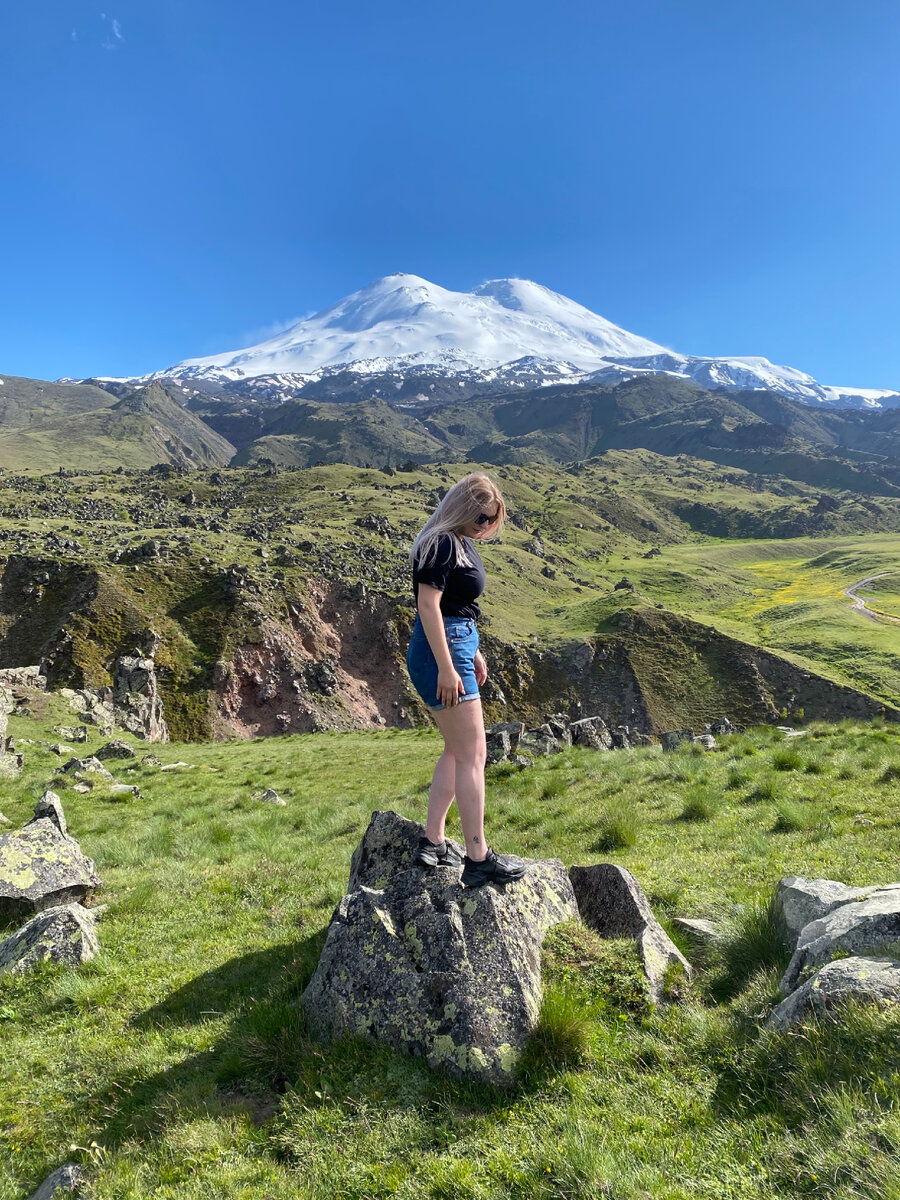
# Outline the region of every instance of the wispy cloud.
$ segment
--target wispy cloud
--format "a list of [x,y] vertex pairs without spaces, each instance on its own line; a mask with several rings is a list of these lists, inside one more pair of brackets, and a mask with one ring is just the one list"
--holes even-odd
[[73,41],[77,41],[78,37],[76,29],[73,28],[71,31],[71,40]]
[[117,47],[117,43],[125,40],[121,28],[121,24],[117,18],[111,17],[106,12],[100,12],[100,21],[110,24],[112,36],[107,35],[100,44],[105,50],[115,50]]
[[241,347],[252,346],[271,339],[286,331],[299,322],[313,315],[312,310],[300,316],[286,320],[273,322],[267,325],[246,331],[239,336],[237,340]]

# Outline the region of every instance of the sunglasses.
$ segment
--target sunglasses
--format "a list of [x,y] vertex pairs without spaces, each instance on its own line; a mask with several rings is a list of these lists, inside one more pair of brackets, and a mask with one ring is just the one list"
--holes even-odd
[[475,519],[475,525],[482,526],[495,523],[499,519],[500,513],[499,511],[493,515],[482,513]]

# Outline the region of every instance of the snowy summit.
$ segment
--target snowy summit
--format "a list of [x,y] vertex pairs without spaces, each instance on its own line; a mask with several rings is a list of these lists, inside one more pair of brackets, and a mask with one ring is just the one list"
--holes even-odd
[[900,403],[897,392],[822,386],[813,377],[794,368],[773,364],[763,357],[707,357],[683,355],[627,331],[568,298],[534,282],[518,278],[487,281],[469,292],[454,292],[413,274],[392,274],[377,281],[256,346],[188,360],[155,374],[159,377],[204,380],[227,385],[262,377],[272,380],[275,394],[294,395],[298,385],[342,370],[359,376],[429,370],[441,375],[483,373],[485,378],[519,387],[564,382],[611,383],[643,374],[665,374],[692,380],[708,389],[768,389],[809,403],[861,407]]

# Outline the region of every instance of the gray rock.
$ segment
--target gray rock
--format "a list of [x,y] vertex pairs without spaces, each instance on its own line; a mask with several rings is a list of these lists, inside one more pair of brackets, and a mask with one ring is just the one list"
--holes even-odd
[[805,926],[824,917],[834,909],[846,903],[864,898],[877,889],[872,887],[864,888],[852,888],[834,880],[787,876],[781,879],[777,887],[774,905],[777,923],[787,948],[793,951]]
[[74,754],[74,748],[63,743],[57,742],[48,745],[48,749],[53,753],[59,756],[70,755]]
[[35,820],[46,818],[52,821],[63,835],[67,835],[67,825],[60,797],[54,792],[48,789],[42,795],[35,805]]
[[283,807],[287,804],[272,787],[267,789],[253,793],[252,800]]
[[582,746],[597,750],[608,750],[613,748],[613,740],[602,718],[596,716],[580,719],[570,723],[569,728],[573,746]]
[[0,778],[15,779],[20,776],[24,767],[24,754],[13,752],[6,739],[0,738]]
[[160,767],[163,765],[161,760],[156,755],[148,754],[142,757],[141,761],[143,765],[150,767]]
[[683,729],[665,732],[659,735],[660,739],[660,743],[664,752],[671,752],[678,748],[680,745],[693,742],[695,737],[693,729],[687,728]]
[[46,678],[42,675],[39,665],[14,668],[7,668],[0,670],[0,684],[10,687],[28,687],[37,690],[46,690]]
[[509,734],[504,730],[495,731],[490,729],[486,735],[487,760],[488,765],[495,765],[509,759],[512,750]]
[[159,693],[154,660],[138,653],[120,656],[114,665],[112,702],[116,721],[128,731],[150,741],[168,742],[169,738],[168,728],[164,719],[162,700]]
[[521,736],[518,749],[534,755],[546,756],[562,752],[562,747],[557,739],[538,730],[530,730]]
[[74,758],[70,760],[57,770],[56,774],[71,774],[80,780],[84,773],[95,775],[107,782],[114,782],[114,777],[102,764],[97,758],[92,756],[86,759]]
[[364,1037],[425,1058],[432,1066],[502,1085],[513,1083],[516,1062],[538,1018],[541,996],[540,946],[549,927],[577,917],[577,907],[563,864],[557,860],[531,862],[524,877],[503,887],[462,888],[457,870],[424,871],[411,863],[423,828],[390,812],[375,813],[352,861],[348,890],[334,914],[320,961],[302,1000],[311,1029],[324,1040],[347,1034]]
[[15,703],[12,693],[8,687],[0,683],[0,739],[5,737],[8,725],[8,715],[14,711]]
[[715,737],[711,734],[699,734],[693,738],[693,743],[701,746],[705,750],[710,751],[717,748],[717,743]]
[[66,741],[77,743],[85,743],[89,734],[85,725],[72,726],[58,725],[53,727],[53,732]]
[[586,867],[573,866],[569,873],[581,916],[585,923],[607,938],[632,937],[637,941],[652,999],[657,1003],[664,1002],[665,981],[671,967],[679,967],[689,981],[693,975],[693,969],[659,924],[642,889],[629,871],[614,864],[604,863]]
[[102,761],[110,759],[131,759],[135,757],[135,752],[133,746],[129,743],[120,739],[116,739],[104,744],[101,748],[96,751],[95,757]]
[[490,727],[489,733],[493,734],[506,733],[509,738],[510,744],[510,753],[514,755],[517,749],[519,741],[525,730],[524,723],[519,721],[512,721],[510,722],[497,722]]
[[550,736],[554,737],[561,745],[569,747],[573,744],[568,720],[563,714],[555,714],[550,717],[546,723]]
[[840,952],[851,955],[900,958],[900,887],[889,887],[876,890],[864,898],[841,904],[821,918],[808,923],[801,932],[793,955],[780,983],[781,994],[787,996],[817,969]]
[[614,749],[628,750],[631,749],[631,741],[629,735],[621,729],[617,729],[612,732],[611,736]]
[[67,1163],[52,1173],[27,1200],[53,1200],[67,1192],[71,1193],[79,1191],[83,1178],[82,1168],[72,1163]]
[[896,1008],[900,1001],[900,963],[890,958],[877,958],[853,956],[829,962],[782,1001],[771,1013],[766,1023],[769,1028],[784,1029],[797,1025],[806,1017],[836,1016],[841,1003],[851,999],[868,1001],[882,1008]]
[[29,823],[22,830],[0,836],[0,921],[41,911],[49,907],[83,901],[90,898],[100,883],[92,861],[84,856],[77,842],[62,833],[50,819],[42,818]]
[[32,918],[16,932],[0,942],[0,972],[22,973],[46,961],[74,966],[92,959],[100,952],[94,917],[89,910],[76,903],[46,908]]
[[142,794],[139,788],[135,785],[130,785],[119,782],[114,782],[109,786],[108,791],[109,796],[113,798],[122,799],[127,797],[140,798]]
[[720,925],[716,922],[708,919],[696,918],[674,917],[673,923],[700,944],[706,945],[723,940],[723,933]]

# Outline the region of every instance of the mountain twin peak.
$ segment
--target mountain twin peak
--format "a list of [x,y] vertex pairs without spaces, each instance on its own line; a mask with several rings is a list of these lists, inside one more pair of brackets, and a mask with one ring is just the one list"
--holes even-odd
[[622,328],[576,302],[533,281],[516,278],[489,280],[465,293],[446,289],[415,274],[388,275],[257,345],[212,356],[184,360],[156,376],[226,383],[259,377],[292,377],[300,383],[342,370],[364,376],[429,368],[440,374],[483,372],[499,383],[515,380],[517,385],[591,381],[607,384],[644,374],[665,374],[692,380],[708,388],[772,390],[811,403],[859,407],[900,404],[898,392],[826,386],[795,368],[778,366],[761,357],[715,358],[683,355]]

